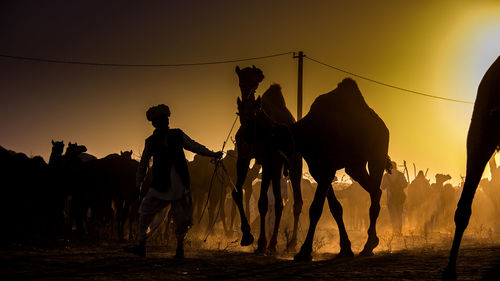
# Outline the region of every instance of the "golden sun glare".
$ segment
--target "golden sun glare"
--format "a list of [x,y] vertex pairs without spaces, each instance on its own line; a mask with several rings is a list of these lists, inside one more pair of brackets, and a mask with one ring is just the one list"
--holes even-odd
[[[449,23],[450,28],[435,42],[437,47],[434,59],[436,64],[435,75],[435,87],[440,94],[445,97],[474,102],[475,100],[478,86],[485,72],[500,54],[500,4],[464,9]],[[452,162],[459,163],[465,173],[465,141],[473,108],[473,104],[453,103],[442,103],[440,107],[440,116],[446,125],[445,133],[450,135],[449,137],[456,142],[449,146],[453,150]],[[484,176],[489,176],[489,172],[487,167]]]
[[464,19],[460,24],[456,26],[457,29],[449,42],[449,46],[454,46],[449,49],[450,52],[448,58],[455,62],[447,62],[451,66],[457,66],[449,69],[455,86],[454,90],[459,93],[462,92],[461,96],[471,101],[475,100],[477,88],[484,74],[492,63],[500,54],[500,6],[495,9],[486,9],[473,10],[464,15]]

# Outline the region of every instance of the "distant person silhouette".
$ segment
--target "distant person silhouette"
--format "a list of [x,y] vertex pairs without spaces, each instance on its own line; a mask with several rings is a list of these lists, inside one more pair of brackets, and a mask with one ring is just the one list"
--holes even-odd
[[140,205],[138,245],[124,247],[125,251],[144,257],[146,252],[147,231],[151,224],[155,215],[170,204],[174,221],[177,244],[175,258],[184,258],[183,240],[189,228],[192,224],[192,201],[190,192],[189,175],[187,163],[183,149],[186,149],[195,153],[220,159],[223,155],[222,151],[214,152],[189,138],[181,129],[169,129],[169,123],[170,111],[168,106],[162,104],[151,107],[145,115],[155,128],[153,134],[145,140],[145,146],[136,175],[136,184],[139,189],[145,177],[151,157],[153,158],[152,173],[152,181],[148,192]]
[[402,221],[403,208],[406,198],[404,191],[408,184],[408,183],[403,173],[397,170],[397,163],[392,160],[391,174],[387,173],[383,177],[381,184],[381,188],[387,190],[387,204],[390,216],[393,229],[393,233],[400,235],[402,232]]
[[433,203],[430,196],[430,185],[429,181],[421,169],[408,187],[407,194],[408,194],[406,204],[409,225],[410,224],[414,230],[423,226],[425,222],[425,218],[422,214],[427,214],[429,207],[428,205]]

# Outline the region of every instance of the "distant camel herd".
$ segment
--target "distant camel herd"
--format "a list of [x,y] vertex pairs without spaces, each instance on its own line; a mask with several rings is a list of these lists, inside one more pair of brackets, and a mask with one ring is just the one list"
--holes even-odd
[[[73,233],[80,239],[133,239],[136,233],[139,205],[149,188],[152,176],[149,172],[141,188],[136,187],[136,173],[139,161],[132,159],[132,151],[123,151],[118,154],[111,154],[99,159],[92,155],[88,154],[85,146],[69,142],[66,148],[63,141],[52,141],[52,149],[48,164],[41,156],[29,157],[22,153],[17,153],[0,147],[0,175],[3,179],[2,186],[3,192],[0,217],[11,226],[10,231],[3,233],[5,237],[0,241],[6,244],[14,242],[35,242],[41,240],[72,237]],[[197,223],[203,218],[207,233],[211,232],[215,222],[222,222],[225,231],[229,234],[235,221],[235,212],[226,215],[227,204],[227,195],[232,189],[231,178],[236,179],[236,151],[230,150],[222,161],[225,171],[219,170],[214,175],[214,165],[209,157],[197,156],[188,165],[192,180],[191,185],[191,193],[194,200],[194,217]],[[246,213],[250,213],[249,207],[252,194],[252,183],[259,175],[260,165],[256,164],[249,172],[244,185],[245,191]]]

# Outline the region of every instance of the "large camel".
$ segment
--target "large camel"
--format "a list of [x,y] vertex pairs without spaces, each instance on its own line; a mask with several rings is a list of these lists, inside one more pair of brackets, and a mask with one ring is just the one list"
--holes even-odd
[[355,82],[351,79],[344,79],[335,90],[320,96],[314,101],[308,114],[302,119],[296,123],[288,126],[277,126],[275,130],[275,138],[274,143],[287,155],[297,150],[307,162],[311,174],[318,184],[312,204],[309,211],[310,225],[305,241],[299,253],[295,256],[295,260],[311,260],[312,244],[316,226],[321,215],[326,196],[332,214],[338,225],[340,236],[340,257],[348,257],[353,256],[349,239],[344,224],[342,216],[342,207],[335,195],[331,184],[334,179],[336,171],[342,168],[370,194],[371,204],[369,211],[370,223],[368,230],[368,239],[360,255],[368,256],[373,255],[373,250],[378,244],[379,240],[376,234],[376,221],[379,215],[381,194],[380,185],[384,170],[389,171],[391,163],[387,154],[388,150],[389,132],[383,121],[366,103]]
[[455,215],[455,219],[456,228],[449,261],[443,275],[443,279],[450,280],[456,279],[456,261],[461,240],[470,218],[472,201],[486,164],[493,154],[495,149],[499,149],[500,143],[500,56],[489,68],[482,79],[479,85],[467,138],[467,154],[466,177],[462,193],[458,203]]
[[[260,195],[258,204],[260,217],[260,233],[257,252],[265,252],[267,247],[271,253],[276,251],[277,238],[283,207],[280,184],[285,161],[278,151],[269,145],[272,137],[272,128],[275,124],[290,125],[296,121],[286,107],[284,99],[279,85],[273,85],[259,98],[255,100],[255,91],[264,77],[261,70],[254,66],[241,69],[236,66],[236,73],[238,74],[241,97],[237,100],[241,126],[236,134],[236,146],[238,151],[236,188],[232,193],[240,214],[242,235],[241,245],[246,246],[252,244],[254,239],[251,233],[243,205],[243,193],[242,188],[245,182],[251,159],[255,158],[257,163],[262,164],[262,179]],[[289,250],[295,247],[297,234],[298,221],[302,207],[302,198],[300,188],[300,182],[302,174],[302,159],[298,153],[288,155],[288,166],[285,172],[289,170],[294,194],[294,227],[291,240],[287,246]],[[272,181],[273,193],[276,202],[275,207],[275,223],[273,233],[268,246],[265,228],[265,219],[268,207],[267,190]],[[257,112],[253,108],[257,105],[263,109]]]

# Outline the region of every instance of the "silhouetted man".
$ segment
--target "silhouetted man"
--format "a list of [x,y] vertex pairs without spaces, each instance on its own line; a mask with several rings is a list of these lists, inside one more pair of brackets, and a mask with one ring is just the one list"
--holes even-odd
[[430,195],[430,185],[429,181],[425,176],[424,172],[421,169],[408,187],[407,194],[408,194],[406,204],[407,216],[411,227],[415,229],[424,225],[425,219],[425,215],[427,215],[430,210],[428,205],[433,203],[432,198]]
[[136,183],[139,189],[145,177],[151,156],[153,158],[152,173],[152,180],[149,191],[144,198],[139,209],[140,216],[139,223],[138,245],[123,248],[128,252],[144,257],[146,253],[146,247],[147,231],[155,215],[169,205],[173,216],[177,241],[177,246],[175,258],[184,258],[183,240],[189,228],[192,224],[192,201],[189,186],[189,175],[187,163],[183,149],[186,149],[195,153],[220,159],[223,155],[222,151],[214,152],[189,138],[181,129],[169,129],[169,121],[170,111],[167,105],[161,104],[148,109],[146,116],[152,123],[155,129],[152,135],[146,139],[145,146],[136,176]]
[[408,184],[406,179],[403,173],[397,170],[397,163],[393,161],[391,169],[391,174],[386,173],[383,178],[381,184],[381,189],[387,189],[387,204],[390,216],[393,229],[393,233],[398,234],[402,234],[402,221],[403,207],[406,197],[404,190]]

